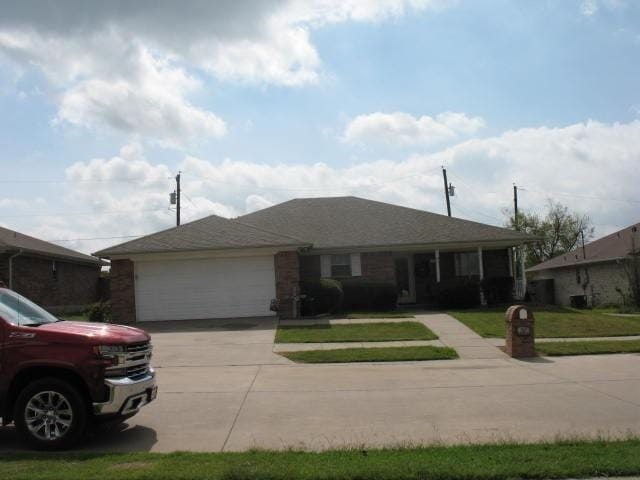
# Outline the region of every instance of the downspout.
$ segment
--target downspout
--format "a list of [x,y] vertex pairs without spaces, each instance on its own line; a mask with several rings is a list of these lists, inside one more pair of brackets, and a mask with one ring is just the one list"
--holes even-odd
[[19,256],[23,253],[23,249],[19,249],[19,251],[13,255],[8,258],[9,276],[9,289],[13,290],[13,259]]

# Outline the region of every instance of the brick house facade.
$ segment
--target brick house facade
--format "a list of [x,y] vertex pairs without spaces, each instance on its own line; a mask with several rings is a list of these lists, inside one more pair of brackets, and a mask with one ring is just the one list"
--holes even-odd
[[[97,264],[79,263],[66,260],[23,254],[11,258],[15,253],[9,254],[0,254],[0,279],[4,284],[38,304],[54,312],[67,311],[79,311],[87,305],[98,301],[100,297],[99,284],[101,266]],[[10,280],[10,270],[12,270],[12,279]]]
[[272,316],[270,306],[276,298],[281,318],[298,317],[300,308],[301,283],[312,279],[352,277],[367,282],[383,282],[394,285],[401,303],[430,303],[434,284],[453,277],[484,277],[512,275],[510,248],[536,239],[523,233],[423,211],[354,197],[332,197],[328,198],[294,199],[232,220],[213,215],[99,251],[93,255],[111,259],[111,290],[113,318],[119,322]]
[[553,286],[555,303],[565,306],[571,306],[570,297],[574,295],[585,295],[592,306],[613,305],[623,304],[623,294],[628,294],[630,290],[629,277],[622,262],[614,261],[581,265],[536,272],[527,273],[528,281],[533,283],[542,280],[553,280]]

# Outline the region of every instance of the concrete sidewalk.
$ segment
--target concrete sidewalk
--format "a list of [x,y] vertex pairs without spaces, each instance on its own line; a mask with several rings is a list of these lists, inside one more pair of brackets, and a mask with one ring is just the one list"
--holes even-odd
[[[440,443],[554,440],[558,438],[640,435],[640,354],[539,358],[521,362],[507,357],[441,315],[419,315],[421,320],[461,353],[496,357],[423,362],[307,365],[295,364],[272,352],[275,323],[258,322],[248,330],[235,324],[207,322],[195,324],[190,331],[165,330],[154,333],[154,364],[158,370],[159,398],[127,422],[126,429],[100,430],[78,449],[85,452],[136,451],[233,451],[260,448],[282,449],[287,448],[320,449]],[[12,427],[0,428],[0,451],[24,450]]]
[[434,332],[438,336],[440,341],[446,346],[454,348],[458,353],[459,357],[463,359],[503,359],[508,357],[491,342],[483,338],[472,330],[451,316],[443,313],[431,313],[429,314],[420,314],[416,315],[416,319],[424,324]]
[[[536,343],[549,342],[571,342],[594,341],[625,341],[640,340],[640,336],[625,336],[603,337],[572,337],[550,338],[536,338]],[[505,338],[486,338],[485,340],[495,346],[505,346]]]

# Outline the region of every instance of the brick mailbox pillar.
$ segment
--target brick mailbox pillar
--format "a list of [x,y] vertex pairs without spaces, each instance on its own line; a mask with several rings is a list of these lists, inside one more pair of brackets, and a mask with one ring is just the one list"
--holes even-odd
[[506,353],[513,358],[528,358],[536,356],[535,349],[534,320],[533,312],[527,307],[523,305],[514,305],[509,307],[505,314],[506,326]]

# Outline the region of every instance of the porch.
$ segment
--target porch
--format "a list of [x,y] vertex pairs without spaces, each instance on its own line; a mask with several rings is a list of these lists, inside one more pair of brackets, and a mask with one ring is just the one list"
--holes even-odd
[[[485,279],[500,277],[514,277],[514,261],[512,248],[487,249],[479,247],[473,249],[463,249],[449,250],[437,249],[429,251],[410,251],[392,252],[398,296],[398,303],[408,305],[413,304],[427,306],[437,306],[438,290],[440,285],[444,283],[468,280],[480,283]],[[520,290],[517,279],[514,283],[514,295],[517,299]],[[485,304],[485,299],[481,288],[480,295],[481,302]]]

